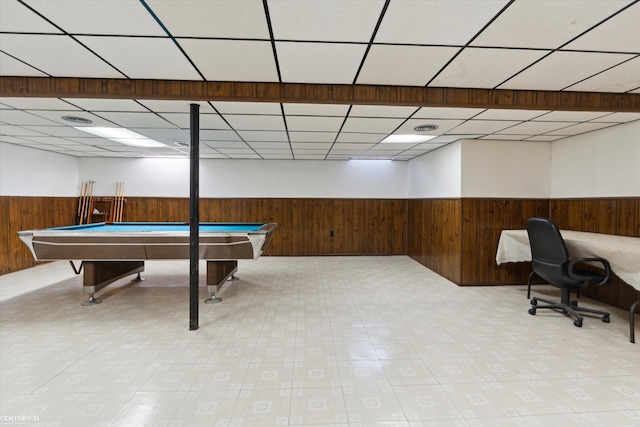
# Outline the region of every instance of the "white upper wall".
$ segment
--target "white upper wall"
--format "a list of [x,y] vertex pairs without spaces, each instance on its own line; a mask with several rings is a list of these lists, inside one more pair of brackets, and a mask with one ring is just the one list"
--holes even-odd
[[0,196],[52,196],[65,197],[70,196],[75,197],[78,193],[79,178],[78,171],[78,158],[19,146],[0,142]]
[[[204,159],[200,163],[200,178],[199,193],[201,197],[328,198],[406,198],[406,178],[407,162],[377,161],[353,161],[229,160]],[[142,158],[124,159],[80,158],[79,163],[80,180],[94,180],[94,195],[108,195],[115,194],[116,181],[125,181],[125,195],[135,196],[189,197],[189,159]]]
[[511,198],[549,198],[550,178],[551,144],[547,142],[491,140],[462,140],[462,197]]
[[410,160],[409,164],[407,186],[409,198],[461,198],[461,142],[459,141],[440,148],[414,159]]
[[640,197],[640,122],[637,121],[552,142],[551,183],[550,198],[604,197]]
[[[408,162],[376,161],[313,161],[201,160],[200,197],[405,198],[512,197],[519,198],[640,197],[640,122],[634,122],[550,143],[514,141],[464,140],[443,147]],[[167,159],[77,158],[8,144],[0,143],[0,196],[77,196],[80,181],[95,180],[93,195],[114,195],[116,181],[125,181],[125,194],[131,196],[189,197],[189,161],[185,159]]]

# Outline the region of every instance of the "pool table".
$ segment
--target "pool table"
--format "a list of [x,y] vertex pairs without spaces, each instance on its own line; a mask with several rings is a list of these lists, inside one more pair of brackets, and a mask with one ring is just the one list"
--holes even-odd
[[[136,280],[144,280],[139,276],[144,269],[144,260],[161,260],[190,259],[189,223],[124,222],[120,223],[98,223],[52,228],[48,229],[20,231],[18,235],[29,248],[37,261],[69,260],[76,274],[80,274],[84,268],[83,291],[91,296],[82,305],[92,305],[101,302],[94,294],[116,280],[132,274],[137,274]],[[234,278],[238,259],[257,259],[269,245],[277,224],[273,223],[200,223],[199,228],[199,259],[207,259],[207,290],[213,295],[206,302],[210,303],[220,301],[214,295],[227,280]],[[80,268],[76,269],[73,260],[82,260]]]

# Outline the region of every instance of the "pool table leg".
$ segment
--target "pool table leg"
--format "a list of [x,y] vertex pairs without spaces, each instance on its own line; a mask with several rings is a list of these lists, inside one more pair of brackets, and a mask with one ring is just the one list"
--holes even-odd
[[99,304],[103,301],[94,297],[94,294],[115,281],[132,274],[138,275],[133,281],[144,280],[140,275],[144,268],[144,261],[83,261],[79,270],[72,265],[76,274],[80,274],[84,267],[83,284],[83,292],[89,294],[89,299],[82,303],[83,306],[87,306]]
[[207,304],[213,304],[221,302],[223,300],[215,295],[227,280],[240,280],[233,275],[237,272],[237,260],[232,261],[207,261],[207,290],[212,296],[204,301]]

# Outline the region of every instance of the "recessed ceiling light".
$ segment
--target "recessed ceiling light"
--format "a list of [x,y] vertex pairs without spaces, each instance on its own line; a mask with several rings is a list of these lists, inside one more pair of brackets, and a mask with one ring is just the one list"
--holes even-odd
[[427,124],[425,125],[421,125],[414,127],[414,130],[417,132],[426,132],[433,131],[437,129],[438,129],[438,125],[435,125]]
[[62,116],[61,118],[66,121],[79,124],[88,124],[92,123],[92,120],[80,117],[74,116]]
[[74,127],[75,129],[117,142],[123,144],[138,147],[165,147],[166,145],[125,128],[95,127]]
[[383,143],[416,143],[414,144],[425,142],[429,140],[437,137],[437,135],[426,135],[404,134],[394,134],[388,136],[380,142]]

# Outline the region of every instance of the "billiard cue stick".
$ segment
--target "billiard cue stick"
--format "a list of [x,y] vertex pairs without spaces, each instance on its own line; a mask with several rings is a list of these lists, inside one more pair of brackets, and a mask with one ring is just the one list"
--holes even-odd
[[92,197],[93,187],[94,181],[89,181],[89,186],[88,197],[87,202],[85,206],[85,223],[90,223],[92,203],[93,201],[93,195]]
[[117,222],[118,204],[119,187],[120,183],[121,182],[117,181],[116,186],[115,195],[112,201],[112,214],[110,220],[113,222]]
[[122,222],[124,203],[124,181],[121,181],[120,184],[119,208],[118,213],[118,222]]
[[83,182],[83,191],[81,199],[81,206],[79,212],[79,223],[81,226],[84,222],[84,212],[87,198],[88,190],[88,186],[89,186],[88,182]]
[[120,200],[121,202],[122,182],[118,180],[117,184],[117,188],[116,207],[116,211],[115,215],[114,222],[120,222],[121,204]]
[[82,202],[85,190],[85,183],[84,181],[80,183],[80,184],[78,200],[77,215],[77,220],[78,224],[81,224],[81,216]]

